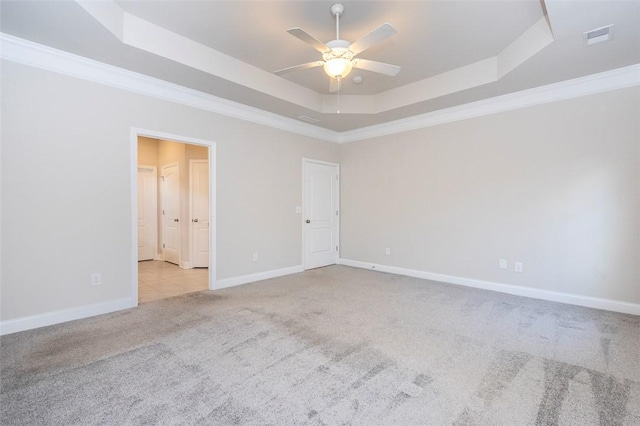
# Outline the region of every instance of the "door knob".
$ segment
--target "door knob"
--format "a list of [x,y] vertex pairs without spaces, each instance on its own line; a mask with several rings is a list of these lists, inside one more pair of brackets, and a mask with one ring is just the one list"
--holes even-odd
[[193,222],[197,223],[199,221],[196,217],[195,219],[192,219],[192,223]]
[[311,221],[307,219],[306,221],[307,225],[309,223],[311,223]]
[[175,221],[173,222],[179,222],[179,219],[177,218],[173,220]]

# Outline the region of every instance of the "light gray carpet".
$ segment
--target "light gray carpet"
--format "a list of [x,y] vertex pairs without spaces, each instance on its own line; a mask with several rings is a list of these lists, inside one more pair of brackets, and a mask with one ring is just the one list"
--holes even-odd
[[1,337],[1,425],[237,424],[284,425],[304,424],[415,425],[599,425],[640,425],[640,317],[553,303],[340,266],[334,266],[225,290],[200,292],[146,304],[131,310]]

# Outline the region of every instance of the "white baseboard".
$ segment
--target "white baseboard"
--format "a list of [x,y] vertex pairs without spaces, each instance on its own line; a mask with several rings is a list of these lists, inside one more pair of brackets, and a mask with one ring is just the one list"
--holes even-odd
[[291,267],[261,272],[252,274],[217,280],[215,285],[215,289],[219,289],[231,287],[248,283],[282,276],[297,273],[305,271],[301,265]]
[[123,299],[71,308],[30,316],[2,321],[0,321],[0,335],[4,335],[61,323],[122,310],[138,306],[138,300],[133,301],[131,298],[123,298]]
[[425,279],[504,293],[556,302],[582,306],[635,315],[640,315],[640,304],[568,293],[557,292],[529,287],[525,287],[461,277],[403,268],[341,258],[338,262],[343,265]]

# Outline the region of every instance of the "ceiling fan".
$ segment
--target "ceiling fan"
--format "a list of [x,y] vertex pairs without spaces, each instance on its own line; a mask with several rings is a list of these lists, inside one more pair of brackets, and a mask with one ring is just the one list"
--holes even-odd
[[395,65],[365,59],[355,58],[358,54],[392,36],[398,32],[387,22],[353,43],[340,39],[339,28],[339,20],[344,11],[344,5],[336,3],[331,6],[331,12],[336,20],[336,39],[325,44],[298,27],[288,29],[289,33],[322,53],[322,60],[302,64],[278,70],[274,73],[279,75],[294,71],[323,66],[325,72],[330,78],[330,93],[340,90],[341,80],[349,74],[353,68],[366,70],[390,76],[394,76],[398,74],[401,68]]

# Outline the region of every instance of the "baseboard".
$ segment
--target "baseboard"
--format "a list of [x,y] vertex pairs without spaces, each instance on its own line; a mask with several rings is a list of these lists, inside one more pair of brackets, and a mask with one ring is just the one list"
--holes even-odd
[[187,261],[179,261],[179,267],[183,269],[192,269],[191,262]]
[[341,258],[338,262],[343,265],[425,279],[504,293],[556,302],[582,306],[634,315],[640,315],[640,304],[568,293],[557,292],[529,287],[525,287],[461,277],[384,265]]
[[248,283],[297,273],[305,271],[301,265],[291,267],[267,271],[219,280],[216,280],[215,289],[219,289],[231,287]]
[[61,323],[131,308],[137,306],[137,299],[134,303],[130,297],[117,300],[55,311],[36,315],[1,321],[0,322],[0,335],[4,335]]

